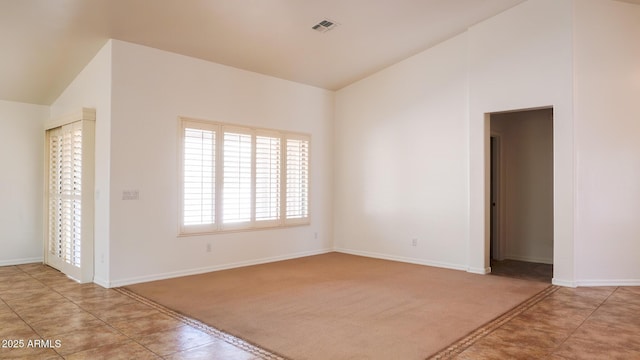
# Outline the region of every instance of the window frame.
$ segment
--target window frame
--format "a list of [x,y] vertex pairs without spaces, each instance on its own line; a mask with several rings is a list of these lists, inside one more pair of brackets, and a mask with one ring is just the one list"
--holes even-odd
[[[268,229],[307,225],[311,224],[311,214],[310,210],[311,198],[310,190],[311,168],[311,135],[303,133],[247,126],[180,116],[178,120],[178,192],[179,196],[178,203],[178,237],[186,236],[203,235],[230,232]],[[213,224],[185,225],[185,130],[191,128],[214,132],[213,164],[214,168],[213,185]],[[251,136],[251,143],[250,210],[249,221],[224,223],[224,201],[225,132],[247,134]],[[286,205],[287,201],[287,167],[286,148],[288,139],[295,139],[307,141],[307,162],[308,166],[306,202],[307,208],[306,217],[287,219]],[[257,180],[258,154],[259,150],[257,141],[258,137],[278,139],[277,160],[277,192],[278,200],[275,202],[272,194],[268,204],[276,203],[278,219],[269,218],[261,220],[256,218],[258,185]],[[271,191],[274,187],[270,182]],[[273,209],[270,204],[267,209]]]

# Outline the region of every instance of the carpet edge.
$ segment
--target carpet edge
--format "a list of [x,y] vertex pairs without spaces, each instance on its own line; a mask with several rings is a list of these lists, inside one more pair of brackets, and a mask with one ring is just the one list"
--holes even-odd
[[123,287],[114,288],[112,289],[139,302],[149,306],[171,317],[208,334],[218,339],[226,342],[254,355],[258,356],[263,359],[270,360],[288,360],[287,358],[274,352],[265,349],[243,339],[228,333],[209,325],[195,319],[182,314],[146,298],[130,290]]
[[504,313],[469,333],[445,348],[426,359],[431,360],[446,360],[451,359],[458,355],[478,341],[491,333],[498,328],[538,303],[561,288],[559,286],[551,285]]

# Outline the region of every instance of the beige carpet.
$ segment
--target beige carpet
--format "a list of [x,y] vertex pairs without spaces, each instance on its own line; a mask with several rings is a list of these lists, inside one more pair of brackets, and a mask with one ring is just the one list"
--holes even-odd
[[548,287],[545,283],[491,276],[474,275],[464,272],[361,257],[337,253],[331,253],[311,257],[128,286],[129,290],[176,311],[290,359],[423,359],[430,356]]

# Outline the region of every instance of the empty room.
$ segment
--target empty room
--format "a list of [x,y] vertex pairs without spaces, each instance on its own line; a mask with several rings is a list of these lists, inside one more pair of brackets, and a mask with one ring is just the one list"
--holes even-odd
[[0,359],[365,359],[640,358],[640,102],[640,1],[634,0],[321,0],[199,0],[195,1],[109,0],[1,0],[0,9],[0,217]]

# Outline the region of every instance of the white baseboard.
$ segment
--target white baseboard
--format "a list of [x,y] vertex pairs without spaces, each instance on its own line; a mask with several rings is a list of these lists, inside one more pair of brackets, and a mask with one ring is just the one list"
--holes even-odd
[[640,286],[640,279],[615,279],[613,280],[580,280],[576,281],[577,287],[590,287],[611,286],[619,286],[623,287],[626,286]]
[[556,278],[552,278],[552,284],[554,285],[573,288],[577,287],[577,283],[574,281],[565,280]]
[[294,253],[286,255],[239,262],[185,270],[151,275],[111,281],[106,281],[103,279],[94,279],[94,282],[101,286],[108,288],[125,286],[140,283],[167,279],[185,276],[194,275],[210,272],[230,269],[274,262],[328,253],[334,251],[331,249],[323,249],[314,251]]
[[476,274],[485,275],[490,274],[491,272],[491,268],[489,267],[485,268],[481,268],[469,267],[468,269],[467,267],[467,272]]
[[94,278],[93,282],[98,285],[104,288],[108,288],[109,282],[105,279],[94,277]]
[[455,270],[459,270],[466,271],[467,267],[463,265],[432,261],[425,260],[421,259],[397,256],[363,251],[350,249],[340,248],[335,248],[334,251],[342,253],[373,258],[402,262],[414,264],[444,268]]
[[27,264],[36,263],[43,263],[44,260],[43,257],[36,257],[34,258],[10,259],[11,260],[0,260],[0,266],[10,266]]
[[602,280],[586,280],[568,281],[554,278],[551,284],[555,285],[575,288],[578,287],[602,287],[606,286],[613,287],[638,286],[640,286],[640,279],[624,279]]

